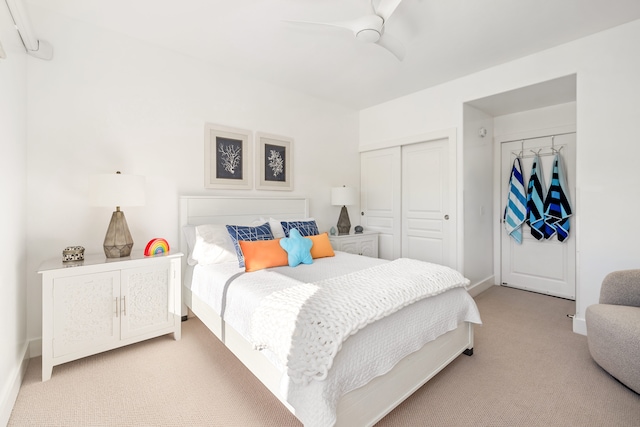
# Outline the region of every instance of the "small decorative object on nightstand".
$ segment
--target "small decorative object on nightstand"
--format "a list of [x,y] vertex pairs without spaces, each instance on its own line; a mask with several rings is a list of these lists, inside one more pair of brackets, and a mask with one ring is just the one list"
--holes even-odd
[[75,262],[84,260],[84,254],[85,248],[81,246],[68,246],[63,251],[63,262]]
[[355,234],[362,234],[363,232],[363,227],[359,225],[354,228]]
[[148,242],[145,248],[144,253],[145,256],[153,256],[159,254],[164,254],[169,253],[170,249],[168,242],[162,238],[154,238]]
[[329,231],[329,234],[332,236],[336,235],[336,231],[335,227],[332,226]]
[[354,254],[378,258],[378,232],[368,231],[362,233],[336,236],[330,236],[329,239],[334,250],[346,252]]

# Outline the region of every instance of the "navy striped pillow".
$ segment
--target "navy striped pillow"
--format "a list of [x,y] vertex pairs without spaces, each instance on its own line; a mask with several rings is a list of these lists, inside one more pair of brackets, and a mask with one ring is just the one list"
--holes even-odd
[[310,220],[308,221],[281,221],[281,224],[286,237],[289,237],[290,230],[295,228],[299,231],[302,236],[309,236],[318,235],[319,231],[315,220]]

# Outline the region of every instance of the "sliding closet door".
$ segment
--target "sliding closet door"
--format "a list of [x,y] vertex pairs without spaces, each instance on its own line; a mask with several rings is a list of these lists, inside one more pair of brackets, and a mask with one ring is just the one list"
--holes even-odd
[[379,231],[379,258],[391,260],[401,257],[401,217],[400,213],[401,205],[401,147],[395,147],[361,153],[361,204],[362,214],[361,223],[365,229]]
[[402,257],[416,259],[451,266],[452,262],[449,258],[449,247],[452,234],[449,207],[450,203],[449,160],[448,139],[440,140],[402,146]]
[[[518,288],[575,300],[575,277],[576,254],[575,217],[570,217],[570,231],[568,239],[561,243],[555,236],[547,240],[537,240],[532,236],[529,225],[523,225],[523,242],[519,244],[507,234],[502,223],[501,234],[502,284]],[[545,195],[551,182],[553,156],[551,152],[552,138],[548,138],[511,142],[501,144],[501,201],[503,210],[507,199],[509,177],[515,156],[521,152],[523,153],[522,163],[525,192],[530,177],[533,160],[532,150],[541,153],[540,159],[544,179]],[[555,136],[553,148],[561,150],[571,206],[575,214],[575,177],[576,163],[575,159],[576,135],[574,134]]]

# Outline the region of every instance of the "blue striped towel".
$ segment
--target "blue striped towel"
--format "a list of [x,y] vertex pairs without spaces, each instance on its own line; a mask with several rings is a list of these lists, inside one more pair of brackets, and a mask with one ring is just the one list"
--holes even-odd
[[525,221],[526,215],[526,198],[522,173],[522,168],[520,159],[518,156],[514,161],[510,178],[509,185],[508,199],[504,214],[505,228],[509,235],[518,243],[522,243],[522,225]]
[[539,157],[537,154],[534,158],[530,178],[528,182],[527,199],[527,222],[531,228],[531,235],[538,240],[545,239],[544,204],[545,197],[544,192],[544,178],[540,166],[541,166]]
[[572,212],[566,188],[566,182],[560,154],[556,154],[554,160],[551,184],[544,204],[545,222],[548,229],[548,239],[557,233],[558,240],[562,242],[566,240],[569,236],[570,224],[569,218],[572,214]]

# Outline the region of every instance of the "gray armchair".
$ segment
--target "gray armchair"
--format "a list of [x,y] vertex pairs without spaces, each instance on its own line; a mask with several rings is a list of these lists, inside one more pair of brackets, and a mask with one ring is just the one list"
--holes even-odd
[[606,276],[602,284],[599,303],[588,307],[585,314],[587,329],[587,338],[589,350],[596,363],[625,385],[640,394],[640,269],[613,272]]

